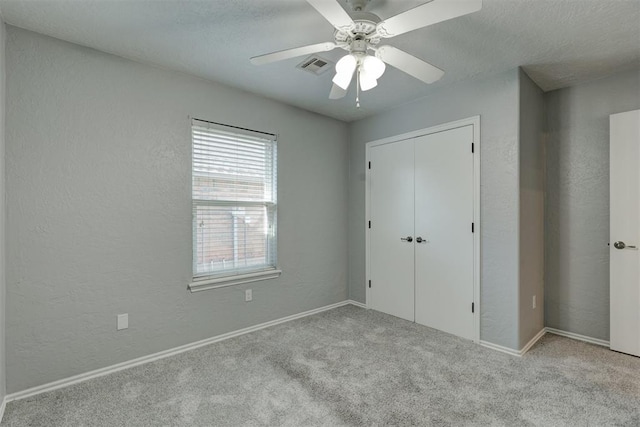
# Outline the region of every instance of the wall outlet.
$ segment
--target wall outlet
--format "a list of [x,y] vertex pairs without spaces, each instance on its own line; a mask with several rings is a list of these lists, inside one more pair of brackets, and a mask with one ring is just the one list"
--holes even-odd
[[117,330],[121,330],[129,328],[128,327],[128,313],[124,313],[126,314],[121,314],[117,315]]
[[536,309],[537,305],[536,295],[533,295],[532,302],[532,308],[535,309]]
[[252,291],[251,289],[247,289],[246,291],[245,289],[245,301],[247,302],[252,301]]

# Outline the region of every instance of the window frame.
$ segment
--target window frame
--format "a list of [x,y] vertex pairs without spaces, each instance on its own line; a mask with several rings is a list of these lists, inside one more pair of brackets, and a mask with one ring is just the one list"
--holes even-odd
[[[277,225],[278,211],[277,181],[278,159],[278,142],[276,134],[258,131],[199,119],[191,118],[190,123],[191,150],[190,187],[191,194],[192,226],[191,254],[192,260],[192,280],[188,285],[188,289],[193,292],[230,286],[276,278],[280,276],[282,272],[278,267],[278,229]],[[194,199],[194,179],[196,175],[194,171],[194,131],[196,127],[212,129],[241,136],[248,136],[270,141],[273,145],[273,167],[272,172],[273,180],[272,201],[207,200],[207,199]],[[197,236],[198,228],[196,214],[198,206],[234,207],[238,208],[264,206],[268,217],[272,215],[273,241],[273,252],[267,250],[266,257],[268,261],[269,255],[274,258],[271,265],[236,269],[232,271],[224,271],[204,273],[197,273]]]

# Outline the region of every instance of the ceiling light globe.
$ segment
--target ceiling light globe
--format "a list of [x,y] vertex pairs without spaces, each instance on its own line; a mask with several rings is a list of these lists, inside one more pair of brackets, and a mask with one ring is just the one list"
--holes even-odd
[[357,59],[353,55],[349,54],[341,58],[336,64],[335,68],[338,75],[342,74],[347,76],[347,74],[352,75],[356,68],[357,64]]
[[362,62],[362,68],[366,73],[368,75],[375,80],[381,77],[385,71],[386,67],[385,63],[377,57],[367,55]]
[[351,73],[343,73],[337,72],[332,81],[338,86],[344,90],[347,90],[351,82],[353,75],[353,71],[349,72]]
[[360,87],[362,91],[367,91],[377,86],[377,79],[376,79],[364,69],[361,68],[359,72],[359,79]]

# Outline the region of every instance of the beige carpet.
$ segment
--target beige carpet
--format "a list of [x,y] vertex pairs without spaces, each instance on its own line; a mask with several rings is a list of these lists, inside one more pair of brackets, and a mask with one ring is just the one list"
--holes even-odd
[[204,347],[183,354],[41,395],[8,404],[2,426],[164,426],[213,425],[230,426],[253,425],[295,426],[384,425],[470,426],[640,426],[640,359],[610,351],[604,348],[548,334],[523,359],[506,355],[425,327],[372,311],[347,306]]

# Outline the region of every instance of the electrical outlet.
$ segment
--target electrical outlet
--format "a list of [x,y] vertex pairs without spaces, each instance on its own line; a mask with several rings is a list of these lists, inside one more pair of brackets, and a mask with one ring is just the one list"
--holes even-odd
[[536,295],[533,295],[532,302],[532,308],[535,309],[536,309],[537,305]]
[[252,301],[252,291],[251,289],[247,289],[246,291],[245,289],[245,301],[247,302]]
[[117,330],[121,330],[129,328],[128,327],[128,313],[124,313],[126,314],[121,314],[117,315]]

